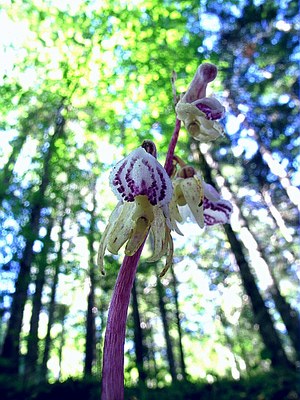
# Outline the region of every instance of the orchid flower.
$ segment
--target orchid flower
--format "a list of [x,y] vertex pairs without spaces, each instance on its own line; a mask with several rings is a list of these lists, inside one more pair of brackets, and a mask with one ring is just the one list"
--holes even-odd
[[217,68],[213,64],[205,63],[199,67],[187,91],[176,105],[177,118],[183,122],[187,130],[191,136],[200,141],[205,142],[213,141],[223,134],[223,127],[216,121],[224,116],[225,109],[217,99],[206,97],[206,92],[207,84],[215,79],[217,72]]
[[197,175],[195,169],[191,166],[184,165],[178,172],[173,182],[174,191],[172,199],[170,204],[171,226],[177,233],[182,234],[177,225],[177,222],[183,222],[183,218],[179,210],[179,206],[188,206],[199,227],[202,228],[206,225],[224,224],[229,222],[232,211],[232,207],[231,203],[225,200],[222,200],[219,194],[214,187],[205,182],[201,176]]
[[119,202],[115,209],[110,216],[109,221],[100,243],[98,255],[98,263],[104,275],[103,263],[106,249],[113,254],[117,254],[122,246],[126,243],[125,250],[125,254],[132,257],[137,251],[150,233],[153,238],[153,254],[150,260],[156,261],[166,254],[170,257],[169,252],[172,248],[170,232],[169,207],[173,191],[171,180],[165,170],[156,159],[156,149],[154,143],[150,141],[145,141],[142,146],[134,150],[126,157],[115,165],[110,174],[110,185]]

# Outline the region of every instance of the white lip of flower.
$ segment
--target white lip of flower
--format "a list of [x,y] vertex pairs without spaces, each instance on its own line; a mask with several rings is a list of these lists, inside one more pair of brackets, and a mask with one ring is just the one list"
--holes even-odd
[[126,255],[131,256],[135,254],[145,240],[149,232],[153,237],[153,254],[149,261],[156,261],[167,253],[167,265],[171,263],[173,246],[170,233],[169,204],[171,200],[173,192],[171,180],[164,169],[153,156],[146,151],[143,147],[139,147],[132,152],[125,158],[116,164],[112,170],[110,176],[110,184],[114,193],[120,201],[111,215],[107,226],[102,236],[99,248],[98,257],[98,264],[103,275],[104,256],[106,248],[113,254],[117,254],[122,246],[126,243],[125,250]]

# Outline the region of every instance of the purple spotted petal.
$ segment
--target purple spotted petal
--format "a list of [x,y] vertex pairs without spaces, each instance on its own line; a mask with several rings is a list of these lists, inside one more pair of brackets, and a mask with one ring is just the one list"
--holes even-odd
[[125,158],[118,163],[116,165],[110,173],[110,184],[114,193],[118,199],[122,201],[133,202],[135,197],[139,195],[146,195],[152,205],[164,205],[169,203],[172,197],[173,190],[171,181],[165,170],[153,156],[145,151],[141,146],[133,151]]
[[215,202],[208,200],[205,196],[203,205],[204,211],[204,219],[205,225],[212,226],[210,225],[220,224],[224,224],[229,222],[231,214],[233,210],[232,206],[230,202],[225,200],[220,200]]
[[225,110],[225,109],[222,105],[217,99],[213,98],[203,98],[191,103],[193,104],[201,111],[205,113],[208,120],[213,120],[220,119],[224,116]]

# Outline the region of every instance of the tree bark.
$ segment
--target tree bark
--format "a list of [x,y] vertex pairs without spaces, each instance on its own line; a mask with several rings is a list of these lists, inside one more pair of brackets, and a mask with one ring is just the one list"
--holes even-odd
[[159,279],[157,281],[157,288],[159,307],[160,312],[162,320],[165,339],[166,343],[167,357],[169,368],[170,373],[172,378],[173,383],[174,382],[178,379],[177,378],[174,355],[173,350],[171,337],[169,331],[169,325],[164,299],[164,292],[163,287]]
[[44,342],[44,349],[40,375],[42,380],[47,381],[47,361],[48,363],[51,347],[51,331],[53,324],[54,320],[54,316],[56,301],[56,294],[58,283],[60,269],[62,265],[63,237],[66,215],[65,213],[62,217],[60,225],[59,242],[59,248],[57,253],[57,257],[54,264],[53,279],[51,287],[51,291],[49,304],[48,309],[48,320],[47,331],[46,336]]
[[94,244],[95,240],[94,236],[96,227],[96,219],[95,215],[96,203],[96,199],[95,182],[92,189],[93,193],[93,207],[90,213],[90,230],[88,236],[89,262],[89,271],[90,285],[87,303],[86,330],[85,358],[84,371],[84,376],[91,376],[93,366],[96,360],[96,337],[95,312],[96,308],[95,301],[95,289],[96,285],[95,264],[94,262],[95,256]]
[[141,327],[141,323],[139,310],[137,293],[136,286],[136,281],[134,281],[132,292],[132,308],[133,312],[134,332],[134,341],[135,347],[136,363],[139,375],[139,380],[144,384],[146,380],[146,375],[144,367],[144,362],[145,348],[143,342],[143,333]]
[[27,136],[24,132],[21,132],[19,136],[13,141],[12,146],[13,148],[9,158],[3,169],[1,176],[0,193],[0,203],[4,200],[13,175],[12,172],[17,160],[18,156],[19,155],[26,140]]
[[39,318],[42,305],[42,293],[45,282],[45,273],[47,266],[47,259],[48,253],[51,243],[50,237],[53,226],[53,219],[50,219],[46,235],[44,241],[44,246],[41,255],[40,259],[38,261],[38,271],[35,284],[35,292],[33,296],[32,307],[32,311],[30,323],[30,330],[27,341],[27,353],[25,359],[25,376],[32,379],[30,380],[35,380],[35,374],[37,369],[38,353],[39,346],[38,343],[39,341],[38,336]]
[[256,284],[254,277],[252,274],[250,267],[244,255],[244,251],[241,243],[229,224],[225,224],[224,228],[233,253],[240,271],[240,273],[244,288],[251,302],[255,320],[258,324],[260,333],[274,368],[280,367],[287,368],[291,368],[292,366],[286,355],[281,342],[277,333],[270,315],[269,310],[265,304]]
[[174,298],[175,302],[176,312],[175,311],[177,326],[178,335],[178,339],[180,358],[180,364],[182,376],[185,381],[186,379],[186,369],[182,339],[182,335],[181,322],[179,304],[178,300],[177,279],[173,268],[172,266],[171,270],[173,281],[172,279],[174,294]]

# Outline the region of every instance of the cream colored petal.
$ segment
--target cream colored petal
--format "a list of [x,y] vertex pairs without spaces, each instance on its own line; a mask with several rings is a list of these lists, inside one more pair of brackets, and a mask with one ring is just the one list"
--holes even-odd
[[184,121],[192,115],[193,116],[205,116],[205,113],[204,113],[195,106],[189,103],[179,102],[176,106],[175,110],[176,110],[178,120]]
[[174,183],[173,199],[174,198],[177,205],[182,206],[186,205],[186,200],[182,191],[181,184],[181,183],[183,180],[183,178],[177,178]]
[[202,186],[201,181],[198,177],[194,176],[195,177],[184,179],[182,180],[181,185],[182,191],[185,197],[187,203],[196,221],[201,228],[205,227],[204,226],[203,205],[203,190]]
[[204,142],[208,142],[216,140],[218,137],[222,136],[224,132],[223,128],[217,121],[209,120],[204,117],[190,115],[184,122],[185,127],[192,137],[193,137],[197,140]]
[[167,249],[166,247],[167,243],[166,237],[166,233],[168,229],[166,226],[165,219],[163,212],[160,208],[156,208],[154,220],[151,226],[150,233],[153,240],[153,255],[146,261],[153,262],[158,260],[166,253]]
[[118,203],[118,204],[111,214],[107,225],[102,235],[101,240],[99,246],[97,258],[97,264],[100,268],[102,276],[103,275],[105,275],[104,264],[104,258],[108,240],[111,232],[118,217],[119,216],[122,209],[123,205],[122,203]]
[[111,228],[111,225],[108,224],[106,227],[104,232],[103,232],[99,246],[97,260],[97,264],[100,269],[102,275],[105,275],[104,264],[104,257],[107,244],[107,242],[108,234]]
[[183,236],[183,234],[178,227],[177,222],[175,221],[182,222],[183,222],[183,219],[179,211],[176,201],[175,197],[173,196],[169,206],[170,214],[170,224],[171,230],[173,230],[177,232],[178,234]]
[[121,213],[116,217],[108,236],[107,249],[113,254],[117,254],[120,249],[128,239],[132,230],[133,226],[133,222],[132,218],[135,208],[135,204],[132,202],[127,202],[122,205]]
[[135,198],[135,210],[132,217],[133,223],[133,228],[130,234],[125,250],[125,254],[130,256],[135,254],[146,238],[148,234],[151,225],[154,219],[154,212],[153,214],[154,207],[150,203],[146,195],[140,195]]
[[169,231],[167,233],[167,245],[168,243],[167,249],[167,253],[166,264],[163,270],[161,271],[160,276],[161,277],[163,277],[172,265],[173,261],[173,255],[174,251],[173,240],[171,235]]
[[125,254],[129,256],[133,256],[136,252],[140,247],[146,238],[148,234],[150,227],[150,221],[148,220],[144,217],[140,217],[135,223],[133,229],[131,233],[128,241],[125,248]]

